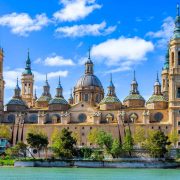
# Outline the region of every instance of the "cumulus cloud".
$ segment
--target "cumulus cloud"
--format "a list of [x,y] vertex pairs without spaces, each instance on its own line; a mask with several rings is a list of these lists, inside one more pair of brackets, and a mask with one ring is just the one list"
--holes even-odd
[[60,0],[60,4],[62,4],[63,8],[58,11],[53,14],[55,15],[53,15],[56,20],[63,21],[74,21],[85,18],[87,16],[91,13],[96,9],[100,9],[101,7],[102,6],[98,4],[97,5],[96,0]]
[[78,25],[70,26],[60,27],[56,29],[56,34],[57,32],[59,36],[72,37],[77,37],[90,36],[94,36],[107,35],[115,31],[116,30],[116,26],[112,26],[106,27],[106,23],[104,20],[102,23],[98,24],[94,24]]
[[[20,80],[22,73],[25,70],[21,68],[17,68],[13,70],[8,69],[4,71],[5,87],[8,89],[14,89],[14,88],[16,84],[16,79],[18,76]],[[51,72],[47,73],[48,79],[48,80],[59,77],[59,76],[63,77],[67,77],[68,75],[68,71],[54,71],[56,72]],[[46,75],[47,74],[40,73],[36,71],[33,71],[34,75],[35,83],[36,83],[40,82],[45,81]]]
[[124,70],[129,70],[132,66],[137,64],[147,59],[146,58],[147,53],[153,51],[154,47],[154,46],[151,41],[147,41],[138,37],[128,38],[126,38],[122,36],[117,39],[110,39],[106,41],[92,47],[92,56],[96,58],[98,60],[100,60],[104,62],[109,66],[119,66],[113,71],[118,72]]
[[155,32],[152,31],[147,33],[146,36],[148,36],[152,38],[154,38],[158,40],[157,43],[158,46],[160,47],[164,47],[164,46],[166,47],[168,41],[169,41],[173,34],[174,26],[174,19],[172,17],[168,17],[163,20],[163,24],[161,25],[161,29]]
[[10,28],[12,33],[15,34],[22,36],[28,36],[30,32],[35,31],[39,31],[50,22],[45,13],[36,15],[34,19],[30,17],[27,13],[20,13],[20,14],[13,12],[15,13],[8,14],[1,16],[0,17],[0,26],[6,26]]
[[71,60],[73,59],[66,59],[61,56],[54,55],[56,56],[47,57],[44,61],[44,65],[49,66],[71,66],[75,65],[73,61]]

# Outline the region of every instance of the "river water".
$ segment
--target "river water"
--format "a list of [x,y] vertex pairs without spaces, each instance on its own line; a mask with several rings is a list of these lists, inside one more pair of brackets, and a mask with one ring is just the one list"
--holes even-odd
[[94,168],[23,168],[3,167],[1,168],[0,169],[0,180],[9,180],[13,179],[18,180],[51,180],[57,180],[55,179],[62,180],[109,180],[161,180],[180,180],[180,169],[118,169]]

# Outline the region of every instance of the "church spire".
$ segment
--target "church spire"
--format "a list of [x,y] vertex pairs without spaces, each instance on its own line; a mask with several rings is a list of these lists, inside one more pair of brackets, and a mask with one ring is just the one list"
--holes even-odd
[[136,78],[135,69],[133,72],[133,80],[131,84],[131,89],[130,93],[133,94],[139,94],[138,88],[138,84],[136,80]]
[[14,98],[20,98],[21,90],[19,86],[18,79],[17,77],[17,79],[16,86],[14,90]]
[[88,54],[89,52],[88,59],[85,64],[85,74],[91,74],[89,75],[93,74],[93,63],[91,59],[91,56],[90,52],[91,54],[91,50],[89,47]]
[[176,10],[177,8],[176,12],[177,10],[176,15],[175,25],[173,39],[175,39],[180,38],[180,18],[179,14],[180,16],[179,10],[180,12],[179,8],[179,4],[177,4],[177,6]]
[[23,74],[25,74],[32,75],[31,66],[31,62],[30,57],[29,48],[28,50],[27,57],[25,70]]
[[60,77],[59,75],[59,80],[58,85],[56,89],[56,97],[62,97],[63,99],[63,95],[62,92],[63,94],[63,89],[61,85]]
[[157,71],[156,83],[155,81],[154,88],[154,94],[156,95],[160,95],[161,93],[161,84],[159,80],[159,76]]
[[108,87],[108,91],[107,95],[110,96],[116,96],[115,91],[115,87],[112,80],[112,74],[110,74],[110,85]]
[[44,92],[43,90],[43,96],[47,96],[51,97],[50,91],[50,87],[48,82],[47,73],[46,76],[45,85],[43,87]]
[[168,70],[169,68],[169,45],[168,45],[166,54],[165,59],[163,70],[164,68],[164,70]]

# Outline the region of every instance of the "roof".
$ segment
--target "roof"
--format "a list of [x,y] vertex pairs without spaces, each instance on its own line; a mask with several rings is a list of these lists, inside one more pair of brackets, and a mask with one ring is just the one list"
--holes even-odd
[[130,100],[140,100],[145,101],[145,99],[139,94],[129,94],[124,100],[124,102]]
[[49,103],[50,105],[53,104],[64,104],[64,105],[69,103],[63,98],[61,97],[56,97],[52,99],[51,99]]
[[86,74],[82,76],[78,81],[75,87],[75,88],[86,87],[90,86],[94,86],[98,87],[103,88],[101,83],[99,79],[95,75],[91,74]]
[[7,104],[8,105],[16,105],[27,106],[25,102],[21,99],[16,98],[12,98]]
[[105,96],[101,101],[100,104],[104,104],[113,103],[121,103],[121,101],[115,96],[107,96],[109,95]]
[[48,96],[42,96],[44,95],[40,96],[41,97],[36,100],[38,102],[42,102],[46,101],[49,102],[52,98]]
[[146,104],[147,104],[155,102],[167,102],[166,98],[162,95],[152,95],[149,99]]

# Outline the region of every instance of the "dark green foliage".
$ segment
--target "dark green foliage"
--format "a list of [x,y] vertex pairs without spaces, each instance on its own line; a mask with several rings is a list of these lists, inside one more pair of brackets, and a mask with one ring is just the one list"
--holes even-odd
[[36,148],[38,150],[39,156],[40,158],[40,150],[44,149],[42,148],[47,148],[48,144],[49,144],[48,139],[48,138],[45,134],[41,133],[36,133],[32,132],[34,133],[28,133],[27,135],[27,139],[26,137],[27,143],[31,146],[29,147]]
[[151,133],[147,139],[144,144],[144,147],[149,153],[152,157],[160,158],[164,157],[167,152],[168,152],[167,147],[168,146],[171,144],[168,140],[168,137],[163,133],[165,132],[159,131],[155,131],[151,132]]
[[113,142],[111,149],[111,153],[113,157],[113,158],[117,158],[121,156],[119,155],[122,155],[123,151],[122,149],[122,145],[120,143],[118,139],[114,139]]
[[130,157],[133,150],[133,144],[134,146],[133,139],[131,133],[129,129],[127,129],[126,128],[125,133],[126,131],[124,139],[122,146],[122,148],[124,152],[129,154]]
[[76,150],[74,146],[76,143],[76,139],[72,137],[72,132],[67,130],[67,128],[66,130],[65,128],[61,131],[56,130],[56,132],[54,132],[54,134],[52,138],[52,149],[56,156],[57,156],[63,159],[69,159],[74,158],[72,157],[76,154]]

